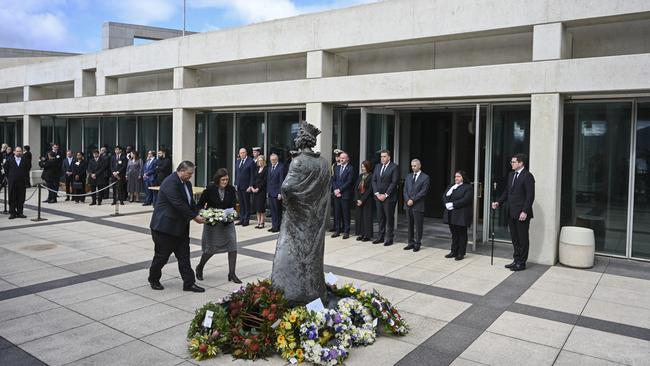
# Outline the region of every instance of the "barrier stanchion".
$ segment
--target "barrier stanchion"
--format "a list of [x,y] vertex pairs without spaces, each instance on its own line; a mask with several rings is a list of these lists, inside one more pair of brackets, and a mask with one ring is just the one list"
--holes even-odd
[[121,196],[119,180],[118,180],[114,183],[116,186],[114,200],[115,204],[114,205],[115,209],[113,214],[109,215],[113,217],[120,216],[122,215],[119,212],[119,208],[121,200],[119,199],[123,198]]
[[38,187],[38,199],[37,214],[37,218],[33,219],[30,220],[36,222],[42,221],[46,221],[47,219],[41,217],[41,207],[42,203],[41,198],[41,192],[42,186],[39,182]]
[[2,213],[6,215],[6,214],[10,214],[9,213],[7,209],[8,196],[7,198],[8,183],[6,182],[5,181],[4,190],[4,209]]

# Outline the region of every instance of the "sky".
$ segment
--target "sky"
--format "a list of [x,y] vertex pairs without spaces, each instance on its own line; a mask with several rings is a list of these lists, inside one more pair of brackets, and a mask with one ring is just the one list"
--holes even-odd
[[[178,29],[183,29],[183,0],[0,0],[0,47],[18,48],[81,53],[101,51],[101,29],[104,22],[109,21],[147,25]],[[186,0],[187,6],[186,29],[190,31],[203,32],[238,26],[302,14],[374,2],[379,0]]]

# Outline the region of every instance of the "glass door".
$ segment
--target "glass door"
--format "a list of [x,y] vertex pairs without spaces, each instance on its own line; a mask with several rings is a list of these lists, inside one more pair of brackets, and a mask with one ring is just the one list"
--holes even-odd
[[630,245],[630,256],[633,258],[644,259],[650,259],[650,228],[647,223],[650,223],[650,175],[648,169],[650,165],[650,102],[637,103],[635,134],[635,153],[633,166],[634,174],[632,219],[632,225]]
[[380,151],[384,149],[390,150],[392,154],[392,161],[398,161],[396,148],[396,120],[394,111],[378,109],[362,108],[361,125],[362,134],[361,138],[362,144],[360,154],[362,160],[369,160],[373,165],[380,164]]

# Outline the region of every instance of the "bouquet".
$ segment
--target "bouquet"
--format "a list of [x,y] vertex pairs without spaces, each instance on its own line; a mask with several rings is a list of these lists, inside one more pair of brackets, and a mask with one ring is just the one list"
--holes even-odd
[[225,225],[233,222],[238,219],[238,214],[234,208],[222,209],[209,208],[200,210],[199,215],[206,219],[206,224],[213,226],[220,223]]

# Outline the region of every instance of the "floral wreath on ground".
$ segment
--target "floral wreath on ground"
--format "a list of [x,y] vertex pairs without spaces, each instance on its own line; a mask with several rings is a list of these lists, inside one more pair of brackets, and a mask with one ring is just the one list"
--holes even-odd
[[376,328],[377,322],[368,309],[358,300],[354,298],[344,298],[338,301],[337,308],[341,314],[350,318],[352,323],[350,331],[353,345],[369,345],[374,343],[376,338]]
[[286,360],[291,360],[293,357],[299,363],[304,361],[305,351],[301,346],[300,332],[301,326],[308,317],[308,313],[305,307],[301,306],[285,312],[280,323],[276,329],[276,347],[282,358]]
[[305,350],[305,359],[315,364],[320,365],[332,366],[342,364],[349,354],[349,348],[351,345],[351,332],[352,322],[350,318],[333,309],[324,309],[318,312],[310,312],[306,322],[301,325],[300,330],[301,347]]
[[[228,347],[229,341],[228,335],[229,333],[229,325],[227,313],[222,305],[209,302],[201,308],[196,310],[196,314],[189,327],[187,337],[189,340],[189,350],[193,358],[198,361],[214,357]],[[211,325],[209,328],[202,326],[208,310],[213,313]]]

